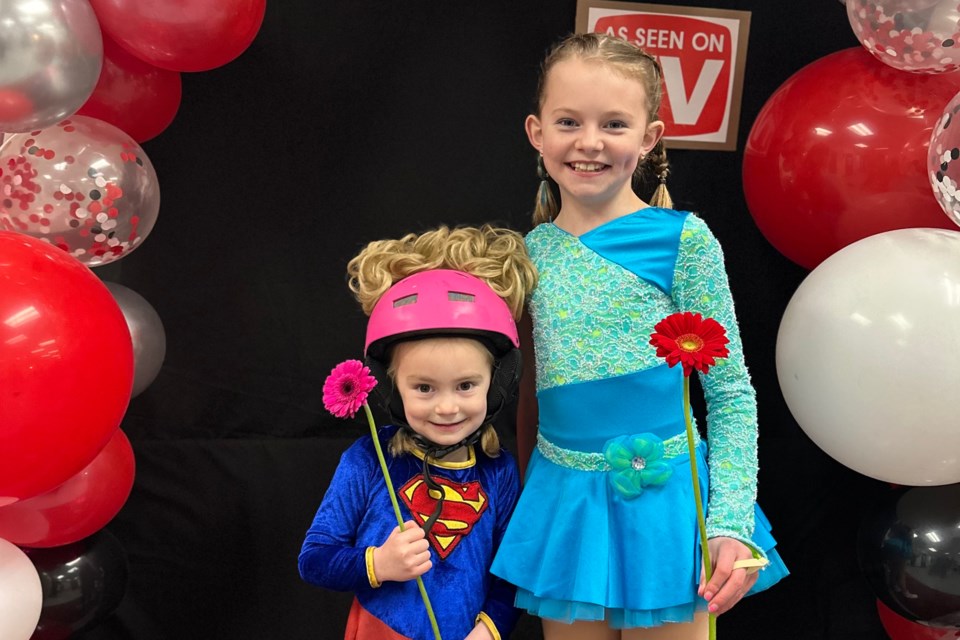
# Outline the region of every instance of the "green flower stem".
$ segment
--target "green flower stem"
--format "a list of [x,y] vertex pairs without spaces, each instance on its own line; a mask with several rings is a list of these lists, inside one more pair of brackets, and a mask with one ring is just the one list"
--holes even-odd
[[[389,495],[400,530],[405,530],[395,491],[389,473],[379,440],[373,416],[368,404],[364,401],[363,406],[367,418],[376,452],[384,479],[387,486]],[[422,579],[418,575],[416,579],[419,590],[427,611],[435,639],[442,640],[441,636],[428,594]]]
[[[699,484],[698,473],[694,445],[694,438],[691,417],[689,376],[684,375],[684,414],[689,455],[691,464],[693,488],[695,498],[697,517],[706,582],[710,581],[712,574],[712,567],[710,559],[703,506]],[[709,627],[709,640],[716,640],[716,616],[708,611]]]

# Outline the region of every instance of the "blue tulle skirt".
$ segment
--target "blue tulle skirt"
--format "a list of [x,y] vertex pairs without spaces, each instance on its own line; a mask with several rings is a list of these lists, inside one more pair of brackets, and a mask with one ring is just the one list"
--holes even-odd
[[[607,473],[575,469],[552,462],[535,449],[528,468],[524,490],[490,571],[518,587],[517,606],[537,616],[565,622],[606,620],[613,628],[650,627],[668,623],[691,621],[696,612],[706,610],[706,602],[697,595],[702,561],[689,458],[686,454],[668,459],[674,473],[664,484],[646,489],[639,497],[627,500],[608,483]],[[756,505],[753,544],[764,551],[771,564],[764,568],[750,594],[764,590],[789,574],[776,549],[769,522]],[[697,449],[699,483],[702,497],[709,495],[704,444]]]

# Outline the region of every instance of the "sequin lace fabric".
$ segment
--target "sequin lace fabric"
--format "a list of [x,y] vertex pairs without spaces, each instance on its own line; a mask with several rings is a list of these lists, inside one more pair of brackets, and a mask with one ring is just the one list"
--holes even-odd
[[[540,224],[526,237],[532,256],[540,271],[540,280],[531,302],[536,350],[536,375],[538,391],[573,383],[599,380],[649,369],[664,364],[648,341],[656,322],[677,311],[693,311],[718,320],[728,330],[730,357],[717,363],[701,380],[707,406],[707,439],[709,446],[710,487],[707,528],[709,537],[727,536],[749,543],[752,534],[757,470],[757,431],[755,394],[744,362],[741,340],[720,246],[704,221],[690,214],[683,223],[670,293],[595,252],[578,239],[552,224]],[[624,412],[637,410],[625,399]]]

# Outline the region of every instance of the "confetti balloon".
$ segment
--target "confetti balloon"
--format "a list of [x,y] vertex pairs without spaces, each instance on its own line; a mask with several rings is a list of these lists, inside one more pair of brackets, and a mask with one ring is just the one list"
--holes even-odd
[[947,105],[940,119],[934,128],[931,138],[927,162],[928,176],[936,198],[943,210],[956,224],[960,225],[960,195],[957,190],[960,176],[960,119],[956,119],[960,108],[960,92]]
[[151,231],[158,215],[160,200],[156,173],[145,153],[131,137],[113,125],[87,116],[75,116],[47,129],[8,136],[0,149],[0,230],[16,231],[48,241],[91,267],[122,258],[138,247]]
[[960,69],[960,29],[957,24],[960,19],[960,2],[956,0],[846,0],[847,13],[852,29],[864,48],[884,63],[896,69],[918,73],[948,73]]
[[101,34],[97,18],[87,0],[2,0],[0,7],[0,131],[24,132],[49,126],[73,114],[91,95],[100,73],[103,56]]
[[0,231],[0,507],[52,490],[86,467],[110,440],[123,417],[129,401],[133,375],[133,355],[130,335],[124,317],[109,291],[91,270],[56,247],[22,234]]

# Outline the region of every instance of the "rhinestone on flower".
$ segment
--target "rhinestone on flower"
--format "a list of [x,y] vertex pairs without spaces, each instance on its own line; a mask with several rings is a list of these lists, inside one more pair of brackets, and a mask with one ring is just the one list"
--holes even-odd
[[603,456],[611,468],[608,477],[611,486],[626,499],[633,499],[642,494],[645,489],[664,484],[672,475],[673,465],[664,460],[664,444],[662,439],[651,433],[644,433],[635,435],[621,436],[607,442],[604,447]]

